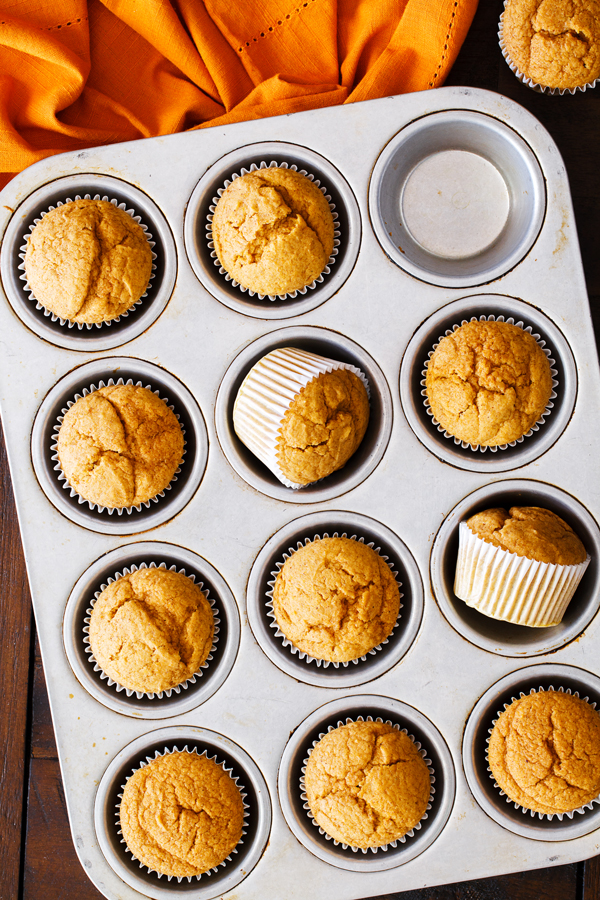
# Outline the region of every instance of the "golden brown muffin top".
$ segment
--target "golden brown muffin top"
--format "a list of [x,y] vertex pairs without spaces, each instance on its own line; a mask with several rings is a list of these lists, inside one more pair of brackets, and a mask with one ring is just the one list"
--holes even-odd
[[361,443],[367,428],[370,412],[368,396],[364,384],[358,376],[346,369],[337,369],[329,373],[322,373],[303,388],[291,403],[281,422],[276,453],[280,468],[286,478],[295,483],[306,485],[325,477],[345,465]]
[[25,256],[25,270],[28,282],[36,299],[47,309],[64,319],[80,323],[96,323],[115,319],[134,305],[147,288],[152,270],[152,251],[142,228],[128,213],[107,201],[79,199],[62,205],[48,212],[30,233]]
[[307,177],[291,169],[273,167],[262,169],[239,177],[230,183],[217,203],[212,224],[212,235],[217,256],[223,267],[243,286],[260,294],[282,294],[300,289],[313,282],[325,268],[334,246],[334,225],[330,207],[321,190]]
[[94,657],[104,672],[117,683],[129,689],[148,693],[169,690],[192,676],[205,661],[211,649],[214,631],[214,619],[210,605],[201,589],[186,575],[160,568],[138,570],[120,578],[103,590],[94,605],[89,627],[89,638]]
[[115,385],[104,387],[77,400],[65,415],[58,436],[58,454],[61,467],[70,485],[86,500],[110,508],[135,506],[155,496],[167,487],[182,459],[184,440],[178,420],[167,404],[149,389],[132,385]]
[[523,436],[540,417],[546,407],[552,391],[552,378],[548,358],[532,336],[517,326],[505,322],[491,321],[471,321],[442,339],[430,359],[427,367],[426,390],[433,416],[450,434],[474,446],[496,446],[514,441]]
[[552,88],[569,89],[590,83],[600,76],[600,2],[596,0],[507,0],[502,19],[503,36],[507,53],[522,74],[539,84]]
[[145,866],[160,873],[179,877],[199,875],[218,865],[229,856],[240,840],[243,826],[243,801],[239,790],[231,776],[212,760],[183,750],[159,757],[135,772],[126,783],[120,807],[120,819],[123,836],[129,849]]
[[466,521],[472,533],[486,542],[523,557],[545,563],[565,565],[574,565],[584,562],[587,557],[587,553],[580,539],[566,522],[552,511],[536,507],[512,507],[509,512],[501,508],[494,508],[477,513]]
[[500,716],[492,732],[488,748],[488,758],[493,777],[508,797],[525,808],[547,814],[562,813],[574,810],[586,804],[600,793],[600,717],[590,704],[570,694],[552,691],[546,691],[532,694],[514,701]]
[[360,721],[341,726],[325,735],[314,748],[306,766],[305,785],[308,804],[317,824],[335,840],[360,848],[383,846],[402,837],[420,821],[426,810],[430,794],[431,780],[427,766],[410,737],[387,723]]
[[288,558],[278,573],[273,590],[273,608],[280,630],[294,645],[314,658],[338,662],[359,658],[388,637],[395,625],[399,610],[400,597],[398,585],[388,564],[375,550],[356,540],[338,537],[318,539],[300,548]]

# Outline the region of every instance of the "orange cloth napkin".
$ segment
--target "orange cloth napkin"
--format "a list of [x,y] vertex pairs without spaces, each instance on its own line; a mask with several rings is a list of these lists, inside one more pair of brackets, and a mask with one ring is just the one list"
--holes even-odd
[[9,173],[0,184],[28,165],[50,155],[81,148],[431,88],[442,84],[456,57],[475,12],[477,0],[193,0],[2,0],[0,7],[0,172]]

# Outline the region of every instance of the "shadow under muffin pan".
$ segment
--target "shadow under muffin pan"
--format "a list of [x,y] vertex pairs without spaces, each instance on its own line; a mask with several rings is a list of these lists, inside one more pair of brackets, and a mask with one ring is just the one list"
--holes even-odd
[[[164,718],[181,714],[195,708],[207,700],[221,687],[232,669],[238,652],[240,639],[240,619],[238,607],[231,591],[219,572],[206,560],[191,550],[171,544],[156,542],[142,542],[119,547],[96,560],[80,577],[70,593],[63,618],[63,638],[67,657],[75,675],[84,688],[99,702],[120,714],[147,719]],[[193,683],[189,682],[177,693],[174,689],[169,697],[137,697],[134,692],[129,697],[124,689],[119,690],[97,671],[86,650],[88,646],[84,641],[84,627],[94,594],[118,572],[133,565],[140,567],[143,563],[150,568],[151,562],[158,566],[163,562],[168,569],[175,565],[177,572],[184,568],[186,576],[194,576],[196,585],[202,584],[204,592],[214,601],[220,622],[218,639],[210,661]]]
[[547,663],[520,669],[506,675],[490,687],[476,703],[466,723],[462,749],[464,770],[468,785],[476,801],[486,814],[501,826],[520,836],[541,841],[562,841],[575,839],[591,832],[600,827],[600,804],[582,813],[575,812],[572,818],[563,813],[562,821],[555,816],[551,820],[518,808],[495,786],[493,778],[488,770],[487,746],[490,730],[505,706],[522,693],[528,695],[532,689],[557,690],[561,688],[578,694],[581,699],[588,699],[600,712],[600,677],[575,666]]
[[[30,194],[16,210],[6,229],[0,254],[0,273],[7,297],[18,318],[38,336],[59,347],[87,352],[108,350],[133,340],[149,328],[162,313],[172,294],[177,272],[177,256],[175,244],[170,228],[163,214],[150,197],[134,186],[111,176],[94,173],[73,175],[52,181]],[[117,320],[90,328],[64,324],[43,309],[38,309],[23,284],[20,253],[30,226],[50,207],[87,194],[115,199],[133,209],[152,235],[154,259],[153,277],[144,300]]]
[[[297,326],[271,332],[254,341],[239,353],[225,373],[218,391],[215,408],[216,431],[223,452],[234,470],[250,485],[268,496],[291,503],[312,503],[330,499],[351,490],[367,478],[379,463],[387,447],[391,433],[393,412],[390,389],[380,368],[373,358],[357,344],[337,332],[311,326]],[[236,435],[233,424],[233,409],[238,391],[249,370],[264,356],[276,348],[295,347],[337,361],[357,366],[366,376],[370,390],[370,414],[369,423],[361,444],[345,465],[325,478],[299,489],[287,488],[242,442]]]
[[[31,453],[34,470],[39,484],[49,501],[65,516],[78,525],[104,534],[127,535],[145,531],[164,523],[180,512],[193,496],[203,477],[208,455],[208,437],[202,412],[190,392],[178,378],[160,367],[147,361],[130,357],[113,357],[93,360],[68,372],[49,392],[40,406],[34,420],[31,437]],[[62,411],[82,390],[103,381],[105,385],[111,377],[114,381],[131,379],[135,385],[140,381],[143,387],[149,386],[172,406],[185,432],[185,451],[180,472],[175,476],[163,497],[128,512],[91,509],[76,496],[71,497],[69,489],[62,486],[67,482],[60,481],[52,448],[55,441],[55,428]]]
[[[247,590],[247,607],[248,621],[255,637],[262,650],[273,663],[289,675],[299,681],[321,687],[346,688],[362,684],[377,678],[398,663],[409,650],[416,637],[422,619],[424,599],[422,582],[418,566],[405,544],[386,526],[366,516],[351,512],[330,510],[307,515],[294,520],[274,534],[262,548],[253,565],[249,576]],[[365,544],[373,543],[387,557],[400,585],[401,603],[398,622],[393,632],[379,650],[356,663],[350,662],[347,667],[319,666],[315,660],[309,662],[291,651],[275,633],[267,604],[267,590],[277,563],[282,561],[289,548],[326,533],[331,538],[335,533],[364,540]]]
[[[600,604],[600,531],[595,520],[583,505],[573,497],[556,487],[539,481],[514,479],[492,483],[471,493],[452,509],[443,522],[434,540],[430,561],[430,573],[433,592],[442,613],[455,630],[472,643],[489,652],[509,657],[527,657],[552,652],[564,646],[578,636],[588,625],[597,612]],[[548,627],[530,627],[494,619],[469,606],[455,595],[453,589],[458,549],[460,523],[478,512],[494,508],[508,509],[512,506],[533,506],[549,509],[567,522],[578,535],[591,559],[560,624]]]
[[[358,204],[348,183],[339,171],[326,159],[308,148],[299,145],[277,141],[257,143],[238,148],[222,157],[207,170],[196,186],[187,204],[184,225],[184,241],[190,264],[200,282],[216,299],[231,309],[249,316],[265,319],[281,319],[300,315],[319,306],[336,293],[348,278],[357,259],[361,237],[361,224]],[[337,213],[336,230],[340,231],[338,252],[329,274],[323,276],[324,280],[304,294],[300,293],[294,298],[272,300],[249,294],[236,287],[220,273],[208,244],[206,227],[211,206],[219,188],[235,174],[265,162],[268,166],[272,161],[283,162],[314,175],[331,199]]]
[[[241,882],[257,864],[265,850],[271,829],[272,811],[268,788],[261,772],[250,756],[237,744],[223,735],[207,729],[184,725],[159,729],[142,735],[129,744],[112,760],[101,779],[96,796],[94,814],[94,823],[99,845],[110,866],[124,882],[145,896],[159,900],[176,896],[205,900],[222,896]],[[127,853],[116,822],[115,812],[124,783],[146,758],[176,747],[179,751],[187,748],[191,753],[195,748],[200,755],[205,749],[209,757],[215,756],[232,770],[232,777],[238,777],[246,795],[249,813],[245,826],[246,833],[231,860],[217,870],[193,880],[162,877],[144,868]]]
[[[568,425],[574,410],[577,394],[577,370],[572,352],[563,334],[547,316],[534,306],[514,297],[494,294],[481,294],[462,298],[445,305],[425,320],[413,334],[405,350],[400,368],[399,387],[403,411],[412,430],[423,445],[442,461],[469,471],[485,473],[504,472],[526,465],[539,457],[555,443]],[[531,326],[534,336],[539,335],[554,362],[557,383],[552,410],[534,433],[502,449],[487,448],[484,452],[462,444],[458,439],[446,437],[434,422],[424,403],[423,373],[431,351],[448,330],[472,319],[486,319],[491,316],[522,322],[525,327]]]
[[[395,868],[415,858],[434,842],[443,829],[450,815],[455,798],[456,780],[453,760],[445,740],[434,724],[420,712],[402,701],[384,696],[367,694],[339,698],[316,709],[293,732],[283,752],[278,773],[278,794],[283,814],[291,831],[304,847],[321,860],[333,866],[355,872],[376,872]],[[362,853],[334,842],[319,831],[304,808],[300,785],[302,768],[315,740],[331,726],[335,727],[360,717],[380,718],[408,731],[423,747],[434,771],[435,789],[431,807],[418,830],[404,842],[398,841],[396,848],[389,845],[386,851]]]
[[519,263],[532,247],[542,227],[546,205],[545,181],[539,163],[527,143],[507,125],[488,115],[468,110],[449,110],[424,116],[406,126],[384,148],[374,167],[369,188],[369,209],[372,225],[380,245],[389,258],[412,276],[431,284],[455,288],[478,286],[498,278]]

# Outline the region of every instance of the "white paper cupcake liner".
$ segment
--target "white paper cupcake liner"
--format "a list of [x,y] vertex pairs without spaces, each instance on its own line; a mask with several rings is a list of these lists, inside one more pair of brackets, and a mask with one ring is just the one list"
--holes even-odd
[[292,402],[307,385],[322,374],[345,369],[357,375],[363,383],[370,398],[370,389],[365,374],[356,366],[336,361],[292,347],[276,349],[265,356],[251,368],[240,387],[234,404],[233,417],[234,428],[239,438],[270,471],[285,485],[293,489],[300,489],[308,486],[292,482],[282,473],[277,456],[277,444],[282,421]]
[[[152,286],[151,282],[155,277],[157,255],[153,250],[155,243],[148,227],[134,209],[128,208],[126,203],[107,196],[85,194],[84,196],[76,194],[74,198],[66,197],[64,201],[60,200],[43,211],[39,215],[29,227],[29,234],[23,235],[24,244],[20,248],[19,256],[21,261],[18,267],[24,273],[18,277],[24,282],[23,289],[28,295],[28,299],[36,304],[36,309],[41,310],[45,316],[50,317],[52,322],[58,322],[62,326],[72,328],[76,326],[79,330],[106,327],[121,320],[131,313],[143,302]],[[42,304],[35,296],[27,280],[25,272],[25,255],[30,234],[47,213],[63,205],[76,201],[81,199],[92,200],[100,200],[112,203],[116,207],[126,212],[134,221],[138,223],[144,232],[150,246],[152,255],[152,270],[147,288],[137,301],[119,316],[107,321],[91,323],[83,323],[61,318]]]
[[[600,794],[583,806],[569,812],[548,814],[538,812],[522,806],[508,797],[495,780],[489,764],[487,770],[495,787],[506,802],[513,805],[516,810],[520,810],[525,815],[536,816],[541,820],[551,821],[555,818],[561,822],[565,816],[573,820],[575,813],[584,814],[585,810],[591,810],[595,804],[600,804]],[[492,725],[488,730],[488,736],[485,743],[489,745],[491,734],[500,716],[514,701],[539,692],[554,691],[569,694],[579,698],[579,693],[563,686],[555,688],[551,685],[546,689],[542,687],[529,689],[528,693],[521,691],[518,697],[513,696],[509,701],[505,703],[503,709],[497,712],[496,718],[492,721]],[[597,704],[587,696],[582,698],[595,710]]]
[[459,524],[459,547],[454,588],[454,593],[469,606],[492,618],[530,627],[549,627],[559,624],[591,559],[589,555],[583,563],[571,565],[545,563],[532,560],[486,542],[473,533],[465,521]]
[[[125,850],[133,860],[138,863],[140,868],[144,869],[148,872],[156,874],[159,879],[165,877],[167,881],[175,880],[180,884],[185,878],[190,884],[193,880],[198,881],[202,878],[215,874],[223,867],[232,862],[232,857],[239,852],[238,848],[244,843],[244,837],[247,833],[247,819],[250,813],[250,808],[246,801],[245,787],[239,783],[239,777],[232,776],[232,768],[228,768],[225,762],[218,759],[216,755],[209,757],[206,749],[199,754],[195,746],[190,750],[186,744],[181,750],[175,746],[171,748],[164,747],[163,753],[157,750],[153,756],[147,756],[145,761],[141,761],[138,767],[133,768],[125,783],[121,785],[121,792],[118,796],[118,802],[116,806],[116,826],[120,841],[125,846]],[[213,761],[223,769],[232,779],[240,791],[244,808],[242,832],[239,842],[227,857],[216,867],[210,869],[203,873],[193,876],[177,876],[165,875],[147,866],[139,860],[129,848],[122,834],[120,822],[120,807],[124,789],[127,782],[134,773],[160,757],[178,752],[188,752]]]
[[152,561],[149,565],[142,563],[138,566],[133,564],[108,578],[95,593],[84,619],[83,638],[85,652],[88,656],[88,661],[93,667],[95,672],[99,673],[101,679],[106,681],[109,686],[115,688],[117,692],[125,691],[127,697],[154,699],[170,698],[174,693],[178,694],[202,677],[204,669],[208,668],[213,659],[217,647],[220,621],[219,612],[215,601],[204,588],[204,582],[197,582],[193,574],[188,575],[184,568],[178,569],[176,565],[169,566],[169,570],[184,575],[200,588],[210,605],[213,614],[214,628],[212,645],[208,655],[198,670],[184,681],[165,691],[151,692],[140,692],[125,687],[107,675],[97,661],[92,650],[89,637],[89,624],[93,609],[101,593],[111,584],[123,577],[141,569],[167,569],[167,565],[163,562],[158,565]]
[[[428,814],[431,809],[436,791],[435,786],[435,774],[431,760],[427,757],[427,752],[408,730],[389,720],[384,720],[380,717],[373,718],[372,716],[358,716],[354,718],[348,717],[344,720],[338,720],[336,724],[328,726],[327,732],[323,732],[314,740],[303,761],[300,780],[300,796],[304,802],[303,806],[312,824],[327,841],[332,841],[334,846],[341,846],[344,850],[349,849],[354,853],[361,852],[366,855],[369,851],[375,854],[379,851],[385,852],[391,847],[395,849],[399,843],[403,844],[422,828],[422,823],[428,819]],[[430,794],[426,810],[419,822],[401,837],[385,845],[377,847],[361,848],[338,841],[322,829],[315,820],[308,802],[305,785],[305,773],[309,758],[314,748],[325,735],[344,725],[361,721],[384,723],[409,736],[426,764],[431,777]]]
[[[249,169],[242,168],[239,173],[233,173],[217,191],[217,196],[213,197],[209,208],[210,212],[207,216],[206,235],[211,256],[221,275],[236,288],[252,297],[256,296],[261,300],[266,298],[272,301],[279,300],[294,299],[299,295],[304,295],[324,281],[324,276],[328,275],[336,260],[339,250],[341,232],[339,228],[338,215],[331,197],[327,192],[327,188],[321,184],[315,175],[286,162],[271,161],[271,162],[262,161],[257,165],[252,163]],[[216,252],[212,235],[212,222],[216,206],[220,198],[228,186],[236,179],[242,176],[266,168],[288,168],[308,178],[320,189],[329,204],[334,222],[334,246],[327,264],[317,278],[310,284],[300,289],[282,294],[268,295],[258,293],[239,284],[227,271],[221,264]]]
[[[509,67],[518,80],[535,91],[552,95],[563,95],[568,93],[572,95],[580,91],[584,92],[589,88],[594,88],[600,79],[596,79],[583,85],[572,88],[552,88],[538,83],[531,78],[524,75],[512,60],[505,44],[503,33],[503,26],[504,10],[500,17],[498,35],[499,43],[502,54]],[[505,9],[507,0],[503,3]]]
[[[465,449],[483,453],[489,450],[493,453],[515,446],[534,434],[550,415],[554,406],[553,400],[557,397],[555,389],[558,385],[556,364],[551,355],[551,351],[546,347],[546,342],[540,335],[533,332],[532,326],[525,326],[524,321],[515,321],[512,317],[506,318],[501,315],[482,315],[478,317],[474,316],[469,320],[464,319],[445,331],[444,335],[439,336],[436,342],[428,353],[428,358],[425,362],[420,383],[423,389],[421,393],[426,411],[439,432],[446,438]],[[477,321],[490,321],[505,322],[520,328],[532,336],[547,357],[551,368],[552,384],[552,389],[548,403],[542,414],[529,430],[515,441],[504,444],[493,446],[473,445],[456,437],[447,431],[436,419],[430,407],[426,389],[426,378],[429,361],[442,339],[451,334],[467,323]]]
[[[273,608],[273,590],[276,578],[287,559],[304,546],[330,536],[327,532],[312,538],[305,538],[304,543],[298,540],[296,548],[290,547],[283,555],[283,560],[276,562],[276,569],[271,571],[271,579],[268,583],[270,589],[265,593],[269,599],[266,603],[268,617],[272,620],[268,626],[274,630],[274,636],[282,640],[283,646],[289,649],[292,654],[297,655],[300,660],[304,660],[307,664],[314,663],[319,667],[327,668],[330,664],[336,669],[341,666],[345,668],[352,664],[356,664],[367,661],[368,655],[375,655],[388,643],[399,623],[401,616],[399,611],[396,623],[387,638],[371,649],[366,654],[351,660],[343,662],[336,662],[313,657],[293,644],[280,629]],[[382,553],[381,548],[375,546],[374,541],[365,545],[375,551],[388,565],[400,589],[402,585],[398,578],[398,574],[389,561],[389,557]],[[349,539],[364,543],[364,538],[353,534]],[[348,538],[347,533],[339,534],[335,531],[331,537],[336,537]],[[404,596],[400,590],[400,600]],[[400,602],[399,610],[404,605]]]
[[104,387],[116,385],[134,385],[133,379],[124,380],[120,378],[116,381],[110,377],[105,383],[102,379],[97,386],[93,384],[74,395],[73,399],[68,401],[66,407],[61,410],[61,414],[57,419],[52,437],[51,449],[52,453],[51,458],[55,463],[54,469],[58,474],[58,481],[62,483],[63,489],[70,491],[70,496],[77,498],[79,504],[87,503],[90,510],[96,509],[100,514],[106,510],[111,516],[115,512],[120,516],[124,512],[131,514],[134,510],[139,513],[143,507],[150,508],[152,502],[156,503],[165,496],[165,492],[171,489],[173,482],[177,481],[177,476],[181,471],[181,466],[185,461],[186,450],[185,431],[178,414],[167,398],[160,396],[160,391],[153,389],[151,385],[143,385],[141,381],[135,382],[135,386],[144,387],[158,396],[174,414],[179,422],[184,440],[181,462],[175,471],[170,483],[160,492],[146,501],[135,506],[129,507],[105,507],[89,501],[80,495],[70,484],[61,467],[58,455],[58,434],[65,415],[76,401]]

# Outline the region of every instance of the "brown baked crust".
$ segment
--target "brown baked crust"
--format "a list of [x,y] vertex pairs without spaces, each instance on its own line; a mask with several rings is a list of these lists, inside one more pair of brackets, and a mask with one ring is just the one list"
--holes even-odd
[[493,729],[488,746],[488,759],[493,778],[510,799],[527,809],[546,814],[563,813],[578,809],[600,793],[600,716],[587,702],[570,694],[554,691],[546,691],[532,694],[514,701],[500,716]]
[[135,506],[155,496],[167,487],[182,459],[184,440],[178,420],[167,404],[149,389],[132,385],[115,385],[104,387],[77,400],[65,415],[58,436],[58,454],[61,467],[70,485],[86,500],[108,508],[118,508]]
[[542,415],[552,393],[552,378],[548,358],[529,332],[508,323],[495,321],[471,321],[443,338],[429,360],[426,378],[426,393],[434,417],[450,434],[474,446],[496,446],[514,441],[523,436]]
[[305,786],[308,803],[317,824],[335,840],[361,848],[380,847],[400,838],[418,823],[425,813],[430,795],[431,779],[427,766],[410,737],[387,723],[360,721],[341,726],[325,735],[313,749],[306,766]]
[[502,19],[503,38],[508,56],[522,74],[537,83],[551,88],[568,89],[591,83],[600,76],[600,2],[596,0],[507,0]]
[[212,224],[212,235],[217,256],[223,267],[243,286],[260,294],[277,295],[301,289],[315,280],[326,266],[334,245],[334,224],[329,204],[322,192],[309,178],[291,169],[272,167],[247,174],[232,181],[220,198],[216,206]]
[[302,389],[292,402],[281,423],[276,454],[282,472],[287,479],[298,484],[309,484],[325,477],[345,465],[361,443],[368,425],[370,411],[368,396],[364,385],[358,376],[346,369],[337,369],[329,373],[321,374]]
[[241,838],[243,821],[243,801],[239,790],[232,778],[214,761],[193,753],[182,751],[159,757],[133,774],[126,783],[120,807],[120,821],[124,839],[132,853],[147,867],[160,873],[179,877],[199,875],[218,865],[231,853]]
[[149,693],[169,690],[192,676],[205,661],[211,649],[214,632],[214,618],[210,604],[199,587],[185,574],[159,568],[148,568],[135,571],[116,580],[102,591],[93,608],[89,626],[89,636],[92,652],[99,666],[114,681],[128,689]]
[[573,565],[583,563],[587,557],[587,553],[580,539],[566,522],[552,511],[536,507],[512,507],[509,512],[501,508],[494,508],[477,513],[466,521],[472,533],[486,542],[523,557],[545,563],[564,565]]
[[400,598],[398,585],[388,564],[375,550],[356,540],[336,537],[315,540],[299,549],[288,558],[278,573],[273,590],[273,608],[280,630],[296,647],[317,659],[341,662],[359,658],[387,638],[395,626],[399,610]]
[[152,267],[152,250],[142,228],[131,216],[108,201],[79,199],[62,205],[48,212],[34,228],[28,240],[25,261],[26,277],[35,297],[43,306],[61,318],[77,323],[97,323],[114,319],[128,310],[137,302],[148,286]]

